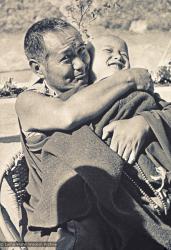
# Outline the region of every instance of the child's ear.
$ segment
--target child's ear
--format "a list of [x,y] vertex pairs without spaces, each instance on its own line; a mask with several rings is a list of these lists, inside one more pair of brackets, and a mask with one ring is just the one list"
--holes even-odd
[[42,66],[40,63],[33,59],[30,59],[29,62],[29,64],[33,72],[40,78],[44,78],[44,76]]

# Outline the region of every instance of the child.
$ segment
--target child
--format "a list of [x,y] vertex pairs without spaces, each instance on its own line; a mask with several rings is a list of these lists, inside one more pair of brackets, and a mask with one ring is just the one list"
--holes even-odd
[[[113,35],[97,37],[93,40],[94,52],[91,48],[90,52],[93,58],[92,68],[96,81],[99,81],[105,77],[112,75],[114,71],[123,70],[130,68],[130,64],[128,51],[128,47],[125,41],[120,38]],[[108,118],[107,118],[106,113],[102,120],[101,125],[99,122],[98,126],[92,125],[94,130],[98,135],[104,139],[108,137],[113,134],[111,129],[112,125],[112,115],[111,117],[112,112],[116,115],[117,112],[117,120],[128,119],[132,117],[133,114],[136,115],[137,111],[142,112],[144,108],[149,108],[149,110],[155,109],[155,101],[157,100],[151,98],[149,94],[135,91],[135,92],[130,94],[121,99],[118,103],[116,102],[116,112],[114,112],[115,109],[109,111],[109,118],[110,116],[109,125],[105,124]],[[156,168],[157,174],[158,176],[156,180],[159,181],[160,179],[160,189],[162,190],[166,178],[165,173],[166,173],[165,169],[161,168],[160,169]],[[153,199],[158,206],[158,207],[162,208],[161,202],[158,198],[154,197],[151,199]],[[147,172],[152,179],[153,179],[152,173],[153,169],[149,169]],[[167,210],[170,205],[170,201],[166,197],[162,199],[167,201]],[[124,154],[122,155],[116,150],[112,147],[109,140],[110,147],[115,151],[123,158],[124,158]],[[124,117],[123,110],[129,117]],[[100,132],[103,126],[103,137]],[[150,101],[146,103],[146,98],[150,100]],[[119,119],[119,113],[123,114]],[[129,155],[128,159],[124,159],[129,163]],[[155,176],[153,181],[156,185],[155,180]],[[129,108],[131,109],[129,114]],[[145,98],[142,96],[146,96]],[[158,105],[157,101],[156,105]],[[154,106],[151,108],[150,106]]]
[[92,70],[95,75],[96,81],[97,81],[105,77],[112,75],[114,71],[118,70],[122,70],[130,68],[129,56],[128,51],[128,47],[125,41],[118,37],[113,35],[109,35],[107,36],[103,36],[94,38],[92,42],[94,46],[94,52],[92,48],[91,47],[89,51],[93,58],[92,66]]

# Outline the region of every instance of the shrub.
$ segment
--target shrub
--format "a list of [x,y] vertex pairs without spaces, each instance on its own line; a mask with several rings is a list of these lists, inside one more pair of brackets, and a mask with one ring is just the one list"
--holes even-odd
[[9,78],[9,80],[5,82],[3,87],[0,90],[0,97],[15,97],[26,89],[26,87],[20,88],[22,87],[16,87],[18,86],[13,83],[13,79],[11,78]]
[[170,85],[171,83],[171,65],[166,65],[168,66],[162,66],[158,67],[157,72],[156,70],[154,78],[155,84],[166,85]]

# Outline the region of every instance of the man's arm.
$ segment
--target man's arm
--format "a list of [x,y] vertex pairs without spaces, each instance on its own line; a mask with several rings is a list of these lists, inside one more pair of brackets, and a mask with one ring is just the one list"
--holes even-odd
[[[142,148],[154,138],[153,128],[151,127],[150,120],[153,120],[153,124],[158,124],[160,119],[161,119],[164,128],[167,128],[167,134],[166,134],[168,141],[168,145],[170,145],[171,139],[171,103],[169,103],[162,101],[162,110],[157,110],[147,111],[140,113],[140,115],[130,118],[130,119],[114,121],[104,127],[102,139],[106,139],[110,134],[113,134],[111,143],[110,148],[114,151],[118,153],[124,160],[131,164],[136,160]],[[168,150],[171,150],[170,146]]]
[[140,114],[139,116],[135,116],[129,119],[113,121],[103,128],[103,133],[102,138],[103,140],[107,138],[111,133],[112,135],[113,133],[111,142],[110,147],[114,152],[118,153],[118,155],[130,164],[131,164],[136,160],[138,155],[140,151],[144,145],[148,141],[151,136],[152,132],[149,125],[144,118]]
[[16,107],[16,111],[22,125],[23,130],[27,131],[31,131],[62,130],[69,130],[74,129],[99,115],[103,112],[121,96],[129,91],[137,89],[147,89],[150,81],[150,76],[146,70],[142,69],[136,69],[132,70],[118,71],[114,75],[102,80],[87,87],[81,90],[72,96],[67,100],[63,101],[58,98],[50,98],[34,92],[28,91],[24,92],[17,98]]

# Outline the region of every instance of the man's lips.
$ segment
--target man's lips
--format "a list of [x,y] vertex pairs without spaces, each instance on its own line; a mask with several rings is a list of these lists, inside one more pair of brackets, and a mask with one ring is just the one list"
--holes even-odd
[[80,74],[75,74],[71,77],[67,79],[66,80],[67,83],[72,87],[74,87],[78,84],[85,84],[83,83],[87,84],[88,74],[89,73],[78,73]]
[[75,87],[77,84],[82,84],[85,80],[87,76],[87,74],[83,73],[85,74],[79,74],[74,76],[74,79],[69,83]]
[[87,74],[79,74],[75,76],[75,79],[78,80],[82,79],[87,76],[85,75]]

